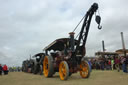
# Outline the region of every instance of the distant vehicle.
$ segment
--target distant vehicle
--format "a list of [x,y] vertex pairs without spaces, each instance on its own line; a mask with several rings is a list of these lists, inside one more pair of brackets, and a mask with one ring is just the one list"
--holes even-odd
[[23,61],[22,66],[22,71],[25,72],[34,73],[35,74],[40,73],[41,76],[43,73],[43,61],[45,54],[43,53],[37,53],[39,54],[35,54],[30,60],[27,60]]
[[22,70],[23,72],[27,72],[32,73],[32,67],[34,60],[32,59],[28,60],[24,60],[22,63]]
[[45,54],[43,53],[39,53],[37,54],[36,54],[33,56],[34,60],[32,66],[32,72],[35,74],[40,73],[41,76],[43,73],[43,62]]

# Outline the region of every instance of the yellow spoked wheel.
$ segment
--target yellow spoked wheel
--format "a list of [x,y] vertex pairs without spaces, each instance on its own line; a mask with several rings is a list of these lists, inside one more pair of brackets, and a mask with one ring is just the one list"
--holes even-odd
[[43,72],[45,77],[51,77],[53,74],[54,73],[52,60],[52,56],[45,56],[43,63]]
[[60,79],[63,80],[67,80],[67,79],[69,75],[69,69],[68,65],[66,61],[62,61],[59,65],[59,71]]
[[90,70],[89,67],[90,69],[88,62],[86,61],[81,61],[80,67],[81,71],[80,69],[80,74],[82,78],[88,78],[90,74]]

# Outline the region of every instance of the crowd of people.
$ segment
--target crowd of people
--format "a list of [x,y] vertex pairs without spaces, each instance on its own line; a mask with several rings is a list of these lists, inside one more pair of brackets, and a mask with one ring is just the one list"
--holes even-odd
[[119,72],[121,68],[123,71],[123,72],[128,73],[128,55],[127,57],[123,57],[119,56],[121,57],[117,56],[119,57],[115,56],[117,57],[111,57],[107,58],[103,57],[90,59],[89,61],[91,64],[92,69],[100,70],[98,69],[105,70],[114,70],[115,69]]
[[[114,70],[115,69],[119,72],[121,70],[123,70],[123,72],[128,73],[128,55],[127,57],[117,56],[115,57],[107,57],[109,58],[103,57],[89,59],[89,63],[92,69],[101,70]],[[8,72],[18,72],[22,71],[22,68],[20,67],[10,67],[8,68],[6,64],[2,66],[0,63],[0,74],[1,76],[3,72],[5,76],[6,74],[7,76]]]
[[9,67],[5,64],[6,65],[1,65],[0,63],[0,75],[5,74],[3,75],[7,75],[9,71],[10,72],[21,72],[22,70],[22,68],[18,66]]
[[9,69],[9,72],[21,72],[22,70],[22,68],[18,66],[15,66],[7,68]]
[[4,75],[7,75],[8,73],[8,68],[6,64],[2,66],[0,63],[0,74],[1,76],[3,71]]

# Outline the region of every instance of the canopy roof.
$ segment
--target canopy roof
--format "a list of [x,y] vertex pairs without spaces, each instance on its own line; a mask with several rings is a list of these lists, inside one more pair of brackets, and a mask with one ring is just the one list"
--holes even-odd
[[125,50],[127,54],[128,53],[128,49],[123,50],[125,49],[120,49],[115,51],[120,54],[124,53]]
[[118,53],[114,52],[96,52],[95,55],[118,55]]
[[[70,38],[59,38],[61,39],[57,39],[43,49],[44,51],[48,50],[48,51],[52,50],[56,51],[56,50],[60,51],[64,50],[65,46],[65,45],[69,44]],[[77,41],[78,40],[75,40],[75,46]]]
[[43,53],[37,53],[39,54],[35,54],[33,57],[33,58],[39,56],[46,55]]

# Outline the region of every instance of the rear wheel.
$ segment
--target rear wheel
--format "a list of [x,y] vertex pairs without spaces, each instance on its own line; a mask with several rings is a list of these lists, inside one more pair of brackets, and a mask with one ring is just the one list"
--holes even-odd
[[36,65],[34,65],[34,74],[37,74],[39,72],[39,68],[40,68],[38,64]]
[[80,68],[81,69],[80,72],[80,76],[83,78],[88,78],[90,76],[90,72],[89,63],[86,61],[81,61]]
[[43,72],[45,77],[52,77],[54,73],[53,62],[52,64],[53,59],[52,56],[45,56],[43,63]]
[[69,75],[69,69],[68,65],[66,61],[62,61],[59,65],[59,71],[60,79],[63,80],[67,80]]

